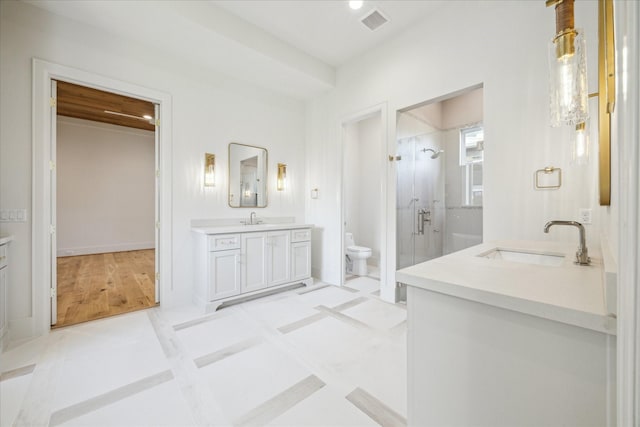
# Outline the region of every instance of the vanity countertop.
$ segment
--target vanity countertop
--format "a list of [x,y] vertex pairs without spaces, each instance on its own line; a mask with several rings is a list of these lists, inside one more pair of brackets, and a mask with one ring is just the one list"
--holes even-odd
[[312,224],[288,223],[266,223],[262,224],[248,225],[243,224],[231,225],[209,226],[198,226],[190,228],[194,232],[202,234],[215,234],[238,233],[270,231],[288,229],[297,229],[312,228]]
[[0,245],[3,245],[13,240],[13,236],[11,235],[0,235]]
[[[614,335],[617,331],[615,318],[607,315],[603,293],[603,257],[594,249],[590,248],[591,266],[580,266],[573,263],[578,245],[546,241],[493,241],[474,246],[454,253],[397,271],[396,280],[407,285],[540,317]],[[565,255],[558,266],[542,265],[487,258],[482,255],[497,248],[517,252]]]

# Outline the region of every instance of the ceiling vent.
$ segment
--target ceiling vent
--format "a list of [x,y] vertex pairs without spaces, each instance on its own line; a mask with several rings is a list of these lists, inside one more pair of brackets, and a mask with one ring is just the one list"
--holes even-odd
[[361,22],[368,28],[373,31],[377,29],[389,21],[379,10],[374,9],[361,19]]

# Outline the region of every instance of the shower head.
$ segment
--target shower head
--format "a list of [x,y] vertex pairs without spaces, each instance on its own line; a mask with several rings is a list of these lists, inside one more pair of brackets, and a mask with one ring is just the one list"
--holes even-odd
[[424,148],[420,151],[427,153],[425,152],[430,152],[433,154],[429,157],[432,159],[436,159],[445,151],[443,150],[436,150],[429,148]]

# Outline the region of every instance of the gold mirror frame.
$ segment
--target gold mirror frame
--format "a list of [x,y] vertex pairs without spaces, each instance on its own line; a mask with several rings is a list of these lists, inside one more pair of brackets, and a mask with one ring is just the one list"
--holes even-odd
[[615,105],[615,56],[614,35],[613,0],[598,0],[598,37],[599,41],[598,48],[598,106],[599,128],[599,202],[601,206],[609,206],[611,201],[611,118]]

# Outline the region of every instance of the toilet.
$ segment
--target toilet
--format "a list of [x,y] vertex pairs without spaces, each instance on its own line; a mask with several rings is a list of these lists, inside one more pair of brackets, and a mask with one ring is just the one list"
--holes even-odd
[[367,260],[372,254],[371,248],[366,247],[356,246],[354,240],[352,233],[346,232],[345,237],[346,254],[351,263],[351,271],[349,271],[349,263],[347,263],[347,272],[354,275],[363,276],[367,276]]

